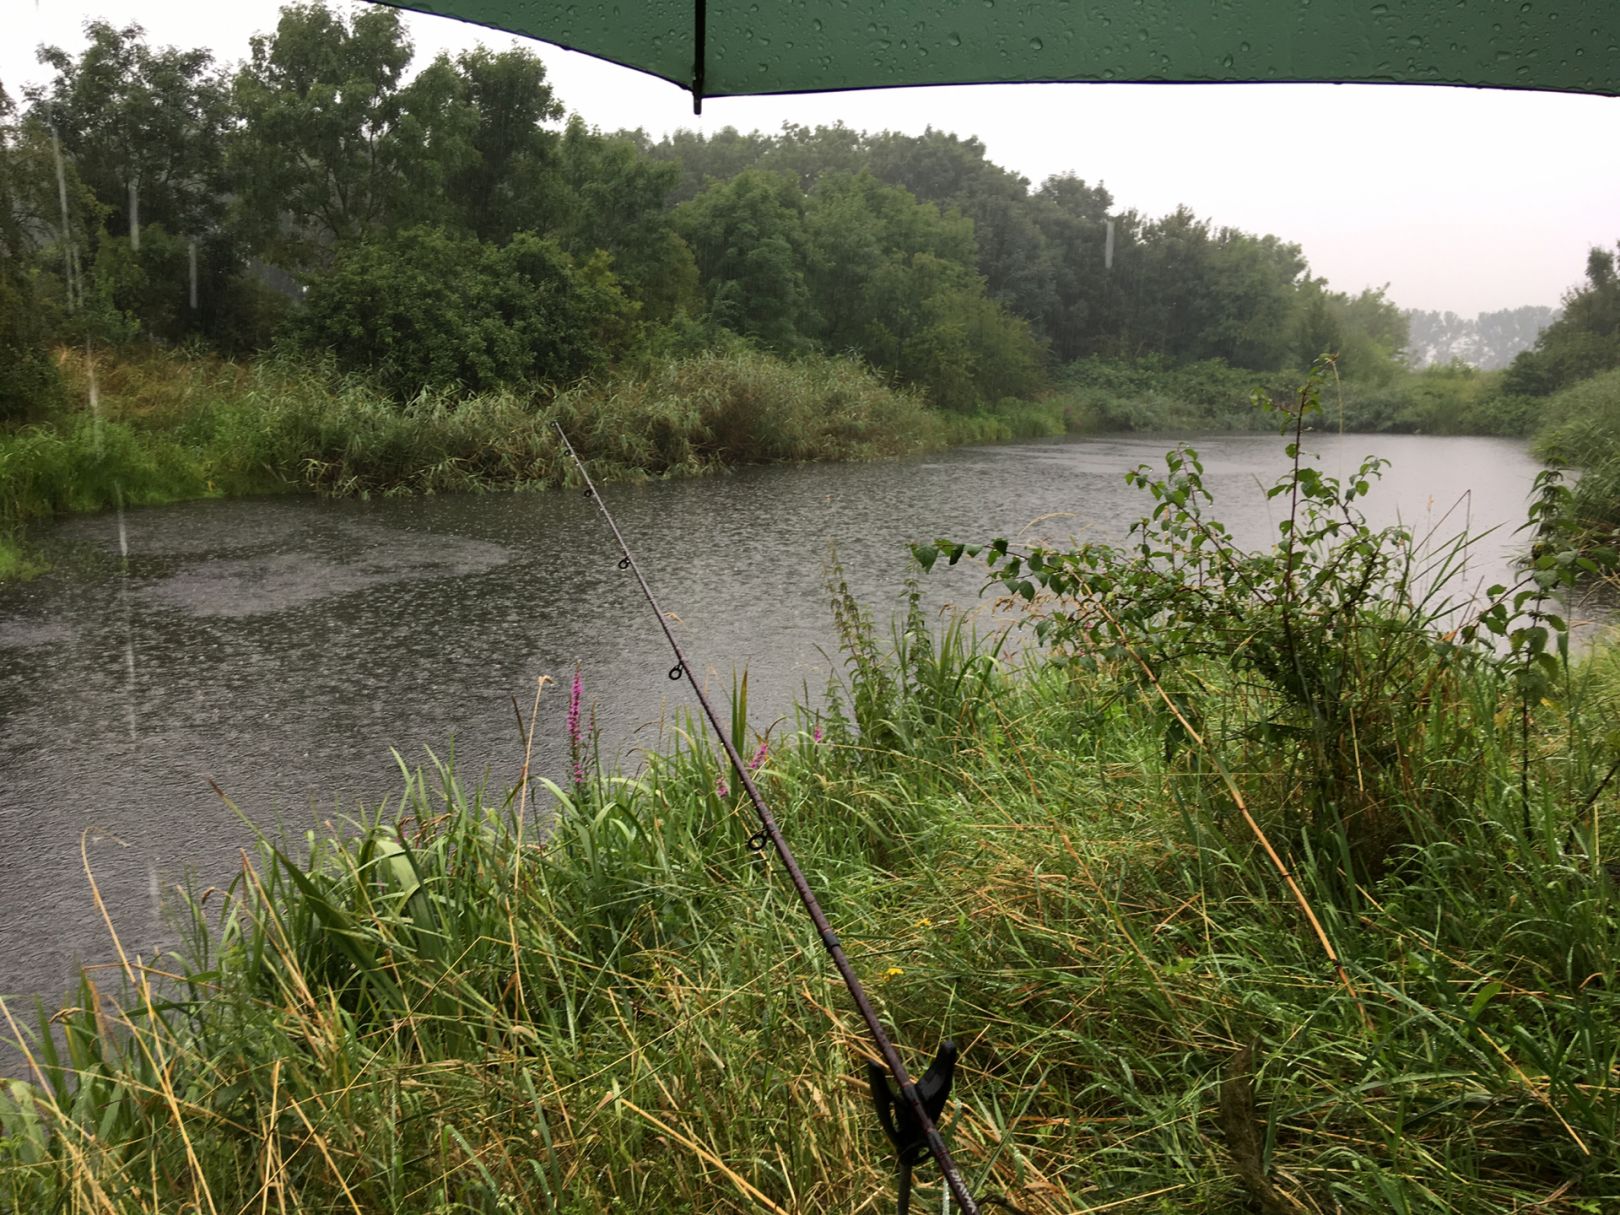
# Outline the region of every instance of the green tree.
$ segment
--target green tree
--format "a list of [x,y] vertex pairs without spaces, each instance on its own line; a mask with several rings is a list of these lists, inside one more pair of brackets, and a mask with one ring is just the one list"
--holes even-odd
[[1325,280],[1307,275],[1301,283],[1296,299],[1296,308],[1293,326],[1293,357],[1296,366],[1311,366],[1320,355],[1337,355],[1342,346],[1343,332]]
[[1334,355],[1339,376],[1366,385],[1385,385],[1402,372],[1409,331],[1408,316],[1384,294],[1388,287],[1368,288],[1354,296],[1329,290],[1325,280],[1305,275],[1296,293],[1292,331],[1293,355],[1299,366],[1308,366],[1321,355]]
[[726,182],[714,185],[676,210],[676,226],[695,257],[711,317],[720,325],[783,352],[803,349],[807,344],[805,330],[812,325],[804,273],[804,198],[789,176],[749,169]]
[[[1294,310],[1298,284],[1307,267],[1301,248],[1270,235],[1258,237],[1234,228],[1219,229],[1206,270],[1210,277],[1211,313],[1205,320],[1194,351],[1194,358],[1220,358],[1232,365],[1257,370],[1276,370],[1290,364],[1289,322]],[[1382,324],[1389,319],[1369,304],[1368,323]],[[1396,350],[1404,344],[1404,332],[1398,340],[1387,334]]]
[[1197,359],[1202,353],[1205,330],[1217,320],[1219,304],[1213,290],[1211,271],[1215,241],[1208,224],[1185,206],[1144,226],[1132,262],[1125,268],[1131,288],[1127,301],[1128,327],[1147,350],[1182,361]]
[[973,222],[977,248],[977,265],[989,295],[1028,319],[1039,319],[1049,314],[1055,305],[1056,277],[1055,256],[1037,220],[1025,178],[990,161],[981,141],[931,129],[918,137],[889,132],[869,138],[871,170],[879,179],[906,188],[919,199],[959,211]]
[[480,115],[469,96],[466,81],[450,57],[439,55],[398,90],[391,103],[387,129],[382,138],[387,170],[380,180],[382,206],[373,219],[351,230],[344,239],[352,239],[385,229],[428,225],[476,231],[475,221],[459,191],[480,173],[481,159],[474,142]]
[[806,276],[818,340],[833,350],[855,349],[871,356],[866,337],[874,324],[884,321],[890,303],[877,304],[869,287],[880,270],[906,266],[919,253],[959,267],[964,285],[974,280],[976,253],[972,224],[956,212],[947,214],[898,187],[885,185],[868,173],[852,175],[836,171],[820,179],[806,201]]
[[770,137],[754,132],[743,134],[728,126],[710,136],[687,130],[677,130],[646,150],[655,158],[670,161],[678,166],[680,175],[671,193],[671,202],[677,204],[693,200],[711,186],[729,181],[748,169],[760,167],[762,159],[774,144]]
[[1387,285],[1377,288],[1367,288],[1353,296],[1346,294],[1336,295],[1341,317],[1340,373],[1347,378],[1364,383],[1386,384],[1398,375],[1404,366],[1404,356],[1409,334],[1409,326],[1404,312],[1388,298]]
[[568,381],[616,358],[632,335],[636,311],[601,257],[577,265],[553,240],[522,233],[502,247],[422,226],[341,248],[331,270],[311,280],[305,307],[295,321],[293,337],[304,348],[329,350],[341,368],[369,373],[404,400],[424,390],[455,388],[473,391],[525,380]]
[[[936,405],[967,410],[1033,392],[1040,383],[1042,351],[1028,325],[990,297],[978,268],[973,224],[955,210],[946,211],[868,173],[829,172],[818,179],[807,198],[789,174],[750,168],[727,182],[714,185],[676,210],[677,226],[694,251],[714,322],[780,350],[800,350],[813,342],[829,349],[858,352],[875,366],[924,388]],[[804,141],[793,145],[794,156],[827,149]]]
[[1092,186],[1070,173],[1048,178],[1033,198],[1033,219],[1041,229],[1051,252],[1053,282],[1046,313],[1038,320],[1059,361],[1067,362],[1099,351],[1107,332],[1117,278],[1107,256],[1109,214],[1114,199],[1102,185]]
[[[70,208],[69,256],[79,268],[63,276],[73,280],[71,322],[64,330],[118,342],[139,334],[170,341],[208,331],[218,319],[217,307],[239,270],[239,257],[221,222],[226,210],[223,145],[231,120],[227,87],[206,50],[151,49],[138,24],[119,28],[92,20],[85,28],[89,44],[76,59],[58,48],[41,48],[40,59],[56,73],[48,84],[31,89],[27,124],[38,149],[53,142],[64,159],[64,173],[91,192],[95,206]],[[200,298],[206,296],[209,309],[190,307],[192,243],[196,242]],[[59,214],[48,225],[60,228]]]
[[887,258],[870,277],[867,293],[868,322],[864,348],[870,362],[924,388],[932,402],[943,408],[962,411],[996,405],[1002,398],[1030,396],[1040,385],[1041,351],[1026,323],[986,296],[982,279],[959,263],[924,252]]
[[813,127],[787,123],[771,141],[761,157],[759,166],[793,175],[804,193],[810,193],[831,175],[857,175],[870,169],[869,141],[864,134],[840,123]]
[[385,227],[398,214],[422,163],[434,151],[421,145],[419,128],[401,125],[401,82],[412,55],[398,13],[384,7],[368,7],[347,18],[316,2],[285,6],[274,34],[253,37],[250,58],[237,74],[233,95],[242,123],[231,148],[230,167],[245,219],[269,255],[297,268],[327,264],[339,246]]
[[32,116],[54,130],[80,178],[106,209],[108,235],[129,236],[134,226],[159,224],[172,233],[190,236],[209,231],[217,225],[224,210],[223,142],[230,119],[227,89],[207,50],[151,49],[145,42],[142,26],[131,24],[120,29],[99,20],[84,25],[89,44],[77,59],[56,47],[42,47],[38,58],[56,73],[50,84],[28,90]]
[[466,134],[472,154],[448,176],[446,191],[464,225],[483,240],[505,241],[519,231],[545,231],[555,224],[562,204],[558,197],[559,134],[545,125],[561,119],[564,112],[546,78],[545,62],[531,52],[515,49],[497,53],[481,47],[458,56],[456,64],[464,100],[473,120]]
[[[869,342],[862,284],[899,282],[918,268],[905,260],[919,251],[955,260],[925,244],[889,243],[873,201],[828,187],[864,174],[971,224],[974,271],[985,296],[1028,324],[1028,335],[1065,362],[1097,355],[1130,360],[1160,356],[1177,365],[1214,360],[1265,372],[1314,359],[1299,355],[1317,309],[1317,336],[1327,337],[1325,316],[1333,314],[1333,339],[1362,375],[1383,375],[1405,339],[1381,295],[1315,297],[1304,283],[1306,265],[1299,246],[1273,236],[1215,227],[1184,206],[1155,220],[1128,209],[1117,212],[1107,189],[1061,174],[1031,194],[1027,180],[989,160],[981,143],[945,132],[864,134],[839,125],[822,127],[785,126],[778,135],[742,135],[730,128],[711,138],[680,131],[649,150],[682,166],[674,197],[692,199],[751,172],[787,173],[808,199],[809,243],[802,262],[811,304],[799,327],[837,349],[865,349],[878,365],[892,368],[896,349],[913,346],[914,316],[890,315],[878,325],[886,337]],[[762,296],[712,278],[707,254],[698,255],[705,280],[728,325],[740,324],[730,310]],[[762,259],[785,274],[790,258],[773,256]]]
[[50,281],[45,254],[60,255],[60,228],[51,222],[53,183],[47,152],[18,122],[14,103],[0,85],[0,370],[0,424],[27,420],[42,413],[60,397],[60,381],[47,345],[51,328],[44,285]]
[[1545,396],[1620,364],[1620,276],[1616,264],[1616,252],[1598,246],[1589,250],[1584,283],[1564,295],[1562,315],[1540,333],[1533,347],[1515,357],[1504,380],[1504,390],[1514,395]]
[[564,203],[558,219],[557,239],[578,258],[600,249],[611,256],[616,274],[642,303],[646,320],[660,322],[693,312],[702,304],[698,270],[691,250],[677,233],[665,204],[680,175],[675,164],[647,156],[631,137],[602,135],[575,116],[565,129],[557,161],[557,180]]

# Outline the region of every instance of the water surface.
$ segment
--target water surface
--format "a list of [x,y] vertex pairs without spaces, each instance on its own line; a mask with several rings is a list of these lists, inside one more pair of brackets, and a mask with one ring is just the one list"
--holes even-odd
[[[673,707],[687,707],[659,633],[591,503],[577,494],[552,492],[340,503],[289,499],[193,503],[126,514],[127,570],[114,517],[74,518],[35,536],[57,565],[45,579],[0,591],[0,994],[60,991],[77,966],[113,957],[81,864],[81,842],[128,950],[150,952],[163,939],[158,894],[189,871],[208,883],[228,880],[252,831],[212,789],[215,783],[254,825],[294,833],[384,800],[399,786],[394,750],[416,764],[428,747],[504,787],[522,762],[513,699],[528,713],[538,675],[559,679],[540,710],[540,769],[562,773],[565,686],[577,663],[612,757],[654,744]],[[719,691],[746,667],[757,726],[782,717],[799,694],[825,688],[834,644],[823,570],[834,545],[852,586],[886,619],[909,568],[907,542],[939,536],[1121,539],[1147,500],[1122,481],[1125,468],[1161,461],[1173,438],[1130,436],[965,449],[912,462],[757,469],[690,482],[606,486],[603,492],[689,652]],[[1322,435],[1309,444],[1340,475],[1374,450],[1394,463],[1368,514],[1444,534],[1518,523],[1537,467],[1520,444],[1506,440]],[[1266,543],[1284,506],[1260,493],[1285,467],[1275,436],[1221,436],[1197,440],[1221,516],[1244,542]],[[1475,550],[1467,578],[1481,584],[1504,578],[1515,540],[1505,529]],[[930,604],[975,604],[980,575],[962,568],[929,579]]]

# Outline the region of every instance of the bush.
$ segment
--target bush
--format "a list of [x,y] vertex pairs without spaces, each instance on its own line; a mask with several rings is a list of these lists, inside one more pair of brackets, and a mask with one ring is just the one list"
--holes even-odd
[[20,423],[39,418],[59,403],[62,395],[61,379],[46,343],[46,328],[31,279],[11,273],[0,273],[0,425]]
[[607,362],[623,350],[635,332],[635,305],[623,295],[603,256],[577,266],[551,239],[522,233],[501,247],[431,228],[416,228],[341,252],[332,270],[311,282],[303,311],[290,328],[295,346],[330,351],[340,370],[367,372],[403,401],[424,391],[448,388],[477,392],[526,380],[569,382]]
[[862,458],[900,454],[942,444],[941,422],[916,392],[887,385],[858,359],[812,355],[790,360],[743,347],[686,358],[661,361],[642,371],[581,385],[560,395],[555,408],[583,453],[608,461],[609,467],[658,473],[743,463]]
[[1093,357],[1068,364],[1059,378],[1058,395],[1099,418],[1102,429],[1147,431],[1175,429],[1249,429],[1258,424],[1252,402],[1255,391],[1281,391],[1292,385],[1289,376],[1234,368],[1218,358],[1180,365],[1152,356],[1132,361]]
[[1620,368],[1597,375],[1563,390],[1541,404],[1543,421],[1534,441],[1535,454],[1543,460],[1580,469],[1583,473],[1575,489],[1575,505],[1579,518],[1590,527],[1610,534],[1620,530]]
[[[1383,462],[1372,458],[1343,483],[1306,462],[1301,449],[1305,421],[1321,408],[1314,378],[1280,414],[1293,466],[1267,494],[1288,505],[1273,547],[1239,550],[1216,517],[1196,451],[1183,447],[1170,453],[1162,476],[1140,466],[1126,478],[1152,497],[1152,511],[1132,526],[1128,547],[1092,543],[1073,550],[1016,549],[1004,538],[980,546],[942,540],[915,550],[922,564],[980,556],[1005,594],[1028,605],[1029,620],[1042,642],[1085,668],[1110,665],[1162,712],[1164,758],[1189,755],[1189,779],[1176,787],[1193,807],[1268,815],[1290,847],[1325,858],[1348,894],[1381,874],[1395,845],[1410,843],[1446,820],[1445,808],[1479,796],[1466,772],[1413,762],[1418,751],[1473,747],[1456,706],[1462,675],[1483,664],[1516,689],[1523,723],[1520,751],[1528,789],[1531,708],[1552,695],[1568,632],[1548,600],[1590,564],[1568,543],[1567,492],[1553,473],[1543,478],[1532,517],[1537,533],[1534,561],[1517,587],[1494,587],[1479,614],[1459,624],[1445,571],[1456,569],[1467,540],[1440,554],[1422,552],[1409,529],[1368,527],[1358,505],[1379,477]],[[1269,786],[1241,794],[1232,773],[1269,771]]]
[[1373,386],[1351,383],[1343,386],[1343,421],[1345,429],[1365,433],[1480,434],[1519,435],[1527,433],[1531,420],[1523,398],[1502,395],[1502,373],[1484,372],[1466,364],[1456,363],[1425,368]]

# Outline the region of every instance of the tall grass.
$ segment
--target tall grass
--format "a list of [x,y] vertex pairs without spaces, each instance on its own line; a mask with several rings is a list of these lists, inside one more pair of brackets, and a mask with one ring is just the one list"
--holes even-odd
[[[945,1133],[974,1190],[1034,1215],[1116,1210],[1345,1214],[1620,1210],[1620,877],[1607,845],[1620,795],[1612,653],[1579,670],[1554,658],[1539,598],[1513,607],[1505,652],[1459,637],[1435,615],[1369,596],[1404,535],[1370,532],[1353,513],[1369,471],[1341,487],[1297,461],[1282,484],[1301,498],[1277,549],[1241,555],[1207,513],[1194,456],[1177,454],[1165,479],[1135,476],[1162,507],[1138,534],[1140,559],[1089,552],[1086,577],[1054,603],[1078,621],[1087,604],[1142,626],[1010,661],[1000,639],[928,621],[915,590],[887,640],[835,576],[831,592],[843,663],[832,688],[758,748],[745,736],[746,683],[735,694],[736,734],[847,950],[916,1065],[948,1034],[965,1048]],[[260,842],[228,887],[177,896],[180,948],[85,977],[70,1008],[2,1013],[29,1070],[0,1091],[0,1210],[83,1212],[816,1212],[886,1207],[893,1171],[862,1090],[862,1030],[782,874],[746,843],[755,826],[703,734],[686,719],[635,775],[583,767],[577,778],[491,790],[434,761],[405,773],[400,797],[327,838]],[[1193,603],[1251,621],[1248,643],[1199,645]],[[1242,648],[1289,635],[1309,639],[1284,668]],[[530,721],[564,734],[568,714],[537,697]],[[1066,568],[1044,555],[1019,578]]]
[[1251,403],[1255,390],[1281,393],[1291,389],[1298,376],[1294,371],[1260,372],[1233,367],[1218,359],[1179,365],[1154,356],[1133,361],[1095,357],[1075,361],[1062,370],[1054,398],[1071,410],[1095,419],[1094,428],[1113,431],[1214,430],[1243,430],[1257,428],[1257,415]]
[[11,537],[28,521],[56,514],[215,495],[299,491],[338,495],[451,492],[561,483],[562,468],[552,421],[563,421],[586,456],[603,462],[605,475],[652,476],[700,472],[744,462],[869,458],[939,446],[945,435],[936,416],[915,394],[890,388],[852,360],[816,358],[787,362],[745,349],[673,360],[558,392],[548,388],[514,389],[472,396],[427,395],[401,406],[366,381],[305,362],[267,358],[248,366],[158,353],[139,359],[99,355],[94,372],[77,352],[63,356],[72,400],[89,401],[91,374],[98,380],[99,403],[0,436],[0,535]]
[[[837,592],[846,666],[832,696],[774,735],[759,776],[850,954],[916,1063],[949,1033],[966,1048],[946,1133],[975,1190],[1029,1211],[1606,1212],[1620,1203],[1620,918],[1603,842],[1614,793],[1581,810],[1613,745],[1589,739],[1580,679],[1558,700],[1533,771],[1534,832],[1521,835],[1513,736],[1496,725],[1512,684],[1482,663],[1442,692],[1456,732],[1414,741],[1411,764],[1456,771],[1462,804],[1406,807],[1423,824],[1353,912],[1342,910],[1332,857],[1289,858],[1355,981],[1347,993],[1191,750],[1165,755],[1162,706],[1118,664],[1013,666],[957,625],[933,632],[914,605],[885,645],[857,604]],[[303,852],[265,840],[227,889],[192,893],[179,904],[185,947],[83,982],[76,1003],[24,1033],[33,1070],[0,1094],[0,1209],[16,1211],[715,1212],[881,1210],[893,1199],[886,1150],[861,1093],[861,1028],[779,872],[745,845],[754,827],[740,798],[721,791],[716,753],[688,721],[641,772],[498,793],[434,763],[406,774],[400,799]],[[1204,664],[1206,718],[1241,717],[1248,690]],[[1262,814],[1288,787],[1253,754],[1233,775]],[[541,728],[563,729],[559,704],[541,706]]]
[[1582,476],[1575,488],[1576,501],[1584,522],[1596,530],[1612,536],[1620,531],[1620,369],[1595,375],[1556,394],[1547,402],[1535,441],[1535,452],[1543,459],[1580,468]]
[[[1294,370],[1259,372],[1230,367],[1217,359],[1177,366],[1152,357],[1132,362],[1099,358],[1081,359],[1062,370],[1055,399],[1094,415],[1097,429],[1211,431],[1255,429],[1260,423],[1250,403],[1257,389],[1270,396],[1286,395],[1300,374]],[[1504,394],[1502,374],[1454,364],[1407,371],[1370,381],[1353,378],[1336,386],[1334,407],[1320,424],[1360,433],[1470,434],[1524,436],[1536,427],[1537,401]]]
[[[938,448],[948,444],[1056,434],[1085,427],[1088,419],[1063,405],[1007,401],[979,415],[946,415],[930,408],[916,392],[888,385],[857,360],[818,356],[786,361],[746,347],[654,361],[561,390],[538,386],[477,394],[428,394],[401,405],[366,380],[305,361],[265,357],[249,365],[170,354],[96,358],[100,411],[84,406],[51,421],[0,434],[0,575],[23,558],[14,542],[23,524],[53,515],[219,495],[308,492],[337,496],[460,492],[561,484],[565,474],[552,423],[559,420],[606,478],[693,475],[745,463],[873,459]],[[62,358],[71,400],[89,400],[91,370],[79,352]]]
[[1059,392],[1037,401],[1001,400],[993,409],[972,413],[953,412],[939,415],[949,444],[954,445],[1009,442],[1023,439],[1046,438],[1099,432],[1106,429],[1101,412],[1090,403],[1071,394]]

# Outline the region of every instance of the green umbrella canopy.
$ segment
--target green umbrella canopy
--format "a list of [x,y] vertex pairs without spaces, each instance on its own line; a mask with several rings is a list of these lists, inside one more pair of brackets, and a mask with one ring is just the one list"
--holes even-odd
[[1341,82],[1455,85],[1620,95],[1620,0],[1054,0],[424,0],[397,5],[528,36],[652,74],[690,89],[697,107],[707,97],[943,84],[1052,81],[1225,83],[1236,82]]

